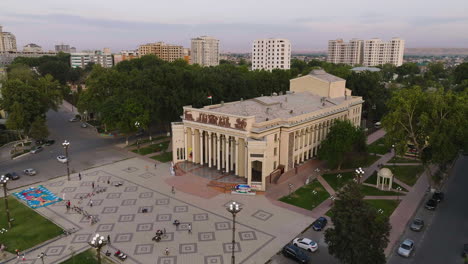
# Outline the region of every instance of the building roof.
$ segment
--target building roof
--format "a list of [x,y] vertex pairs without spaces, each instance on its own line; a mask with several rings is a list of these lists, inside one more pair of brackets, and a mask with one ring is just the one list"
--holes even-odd
[[317,70],[313,70],[308,74],[318,79],[328,82],[334,82],[345,81],[345,80],[341,78],[328,73],[325,71],[321,69],[315,69]]
[[378,171],[378,176],[386,178],[392,178],[393,176],[393,174],[390,169],[386,168],[383,168]]
[[222,105],[208,106],[204,108],[214,112],[243,116],[247,117],[254,116],[257,123],[272,120],[279,118],[285,119],[313,112],[338,105],[345,101],[345,96],[331,99],[331,98],[320,97],[309,92],[302,92],[298,93],[289,93],[282,95],[264,96],[242,101],[238,101]]

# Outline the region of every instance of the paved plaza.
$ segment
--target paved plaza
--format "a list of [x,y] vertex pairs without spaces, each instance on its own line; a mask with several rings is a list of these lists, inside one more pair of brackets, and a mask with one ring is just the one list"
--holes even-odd
[[[232,216],[224,209],[228,203],[234,200],[240,203],[244,209],[237,215],[236,234],[236,263],[264,263],[294,237],[308,226],[314,219],[274,205],[262,195],[248,196],[221,193],[210,199],[176,190],[175,194],[171,194],[171,185],[167,184],[171,179],[168,164],[160,164],[155,168],[153,163],[139,157],[126,160],[81,172],[82,180],[79,180],[77,174],[72,175],[72,181],[68,182],[65,176],[43,183],[48,189],[66,200],[71,200],[71,205],[82,206],[89,214],[98,216],[99,221],[93,225],[82,215],[71,210],[67,212],[64,201],[53,205],[35,210],[65,229],[76,228],[79,232],[57,238],[27,252],[25,261],[12,259],[6,263],[41,263],[37,256],[41,251],[47,254],[46,263],[59,263],[70,257],[72,252],[82,252],[90,247],[87,243],[96,232],[105,236],[110,235],[111,243],[103,248],[104,253],[107,249],[113,253],[118,249],[129,255],[125,263],[153,263],[158,264],[195,263],[208,264],[230,263],[232,232]],[[106,187],[106,191],[84,199],[80,202],[80,197],[92,192],[93,181],[95,186]],[[159,243],[151,240],[157,229],[166,229],[167,235]],[[176,228],[172,223],[176,219],[182,223]],[[171,251],[168,257],[163,253],[166,247]],[[119,188],[113,185],[118,182],[124,183]],[[190,224],[192,228],[192,233],[187,232]],[[116,263],[121,262],[112,256]]]

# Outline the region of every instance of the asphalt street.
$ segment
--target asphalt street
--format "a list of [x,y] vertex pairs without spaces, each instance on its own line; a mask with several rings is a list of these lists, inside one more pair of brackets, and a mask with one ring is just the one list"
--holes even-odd
[[[125,151],[113,146],[124,141],[123,139],[109,138],[101,138],[91,127],[85,128],[80,127],[81,122],[69,122],[68,120],[73,117],[72,113],[64,108],[60,108],[57,112],[51,110],[47,114],[47,123],[50,134],[48,138],[57,141],[52,146],[44,146],[44,150],[36,154],[30,154],[14,160],[8,160],[0,161],[0,173],[15,172],[21,176],[20,180],[11,181],[8,185],[9,189],[13,189],[20,186],[31,184],[67,174],[66,165],[57,161],[56,157],[65,153],[62,143],[66,140],[70,142],[68,150],[70,161],[69,160],[70,173],[77,172],[88,168],[110,163],[124,159],[131,156]],[[29,176],[23,175],[23,170],[29,168],[33,168],[38,172],[36,176]]]
[[428,194],[416,213],[416,217],[422,218],[425,222],[425,229],[421,232],[413,232],[408,228],[402,236],[401,240],[409,238],[415,241],[416,247],[413,255],[409,258],[400,257],[396,253],[397,247],[387,263],[392,264],[417,263],[432,264],[448,263],[452,264],[463,263],[461,256],[461,252],[463,244],[468,242],[468,194],[467,190],[468,182],[466,171],[468,171],[468,156],[463,156],[457,162],[443,190],[445,194],[445,199],[438,206],[435,211],[429,211],[424,208],[424,203],[430,198]]

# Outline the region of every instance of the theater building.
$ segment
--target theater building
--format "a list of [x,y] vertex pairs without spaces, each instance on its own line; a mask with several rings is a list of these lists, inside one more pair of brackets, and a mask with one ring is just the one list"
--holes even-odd
[[183,107],[182,121],[172,123],[172,130],[173,136],[172,143],[174,163],[186,161],[213,168],[245,178],[247,183],[257,190],[265,190],[268,177],[272,177],[272,173],[281,173],[293,169],[296,165],[315,157],[321,142],[325,139],[330,127],[335,120],[350,120],[355,126],[359,126],[361,119],[362,97],[351,95],[351,91],[345,87],[345,80],[327,73],[322,70],[313,70],[310,74],[290,80],[290,90],[283,94],[257,97],[252,99],[206,106],[202,108],[195,108],[191,106]]

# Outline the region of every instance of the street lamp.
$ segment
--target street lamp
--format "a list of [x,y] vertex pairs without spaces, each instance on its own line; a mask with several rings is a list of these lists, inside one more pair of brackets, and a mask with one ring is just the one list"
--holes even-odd
[[234,256],[235,248],[235,220],[236,214],[240,212],[242,209],[239,204],[233,201],[234,202],[229,203],[228,207],[225,209],[232,214],[233,218],[232,239],[232,251],[231,264],[235,264],[235,254]]
[[396,159],[396,148],[395,150],[396,145],[394,144],[392,144],[392,148],[394,152],[393,161],[393,167],[395,167]]
[[361,167],[360,167],[355,170],[357,181],[357,182],[359,185],[362,177],[363,177],[364,173],[365,173]]
[[397,187],[396,190],[398,191],[397,194],[398,192],[397,197],[398,202],[400,200],[399,196],[400,198],[400,193],[402,190],[402,188],[401,187]]
[[289,195],[291,195],[292,189],[294,186],[294,185],[290,183],[288,184],[289,190]]
[[101,264],[101,256],[100,252],[102,247],[106,244],[105,239],[104,237],[99,235],[100,234],[96,234],[89,243],[92,247],[96,248],[97,252],[97,254],[98,264]]
[[41,252],[38,256],[38,258],[40,258],[42,262],[42,264],[44,264],[44,257],[47,256],[44,252]]
[[66,161],[67,169],[67,177],[68,181],[70,181],[70,177],[69,164],[68,152],[68,148],[70,144],[71,143],[66,140],[62,143],[62,144],[65,150]]
[[7,192],[7,183],[9,179],[8,177],[5,177],[5,175],[1,175],[0,178],[0,184],[2,185],[4,192],[4,197],[6,213],[8,225],[11,230],[11,226],[12,227],[11,221],[9,209],[8,205]]

